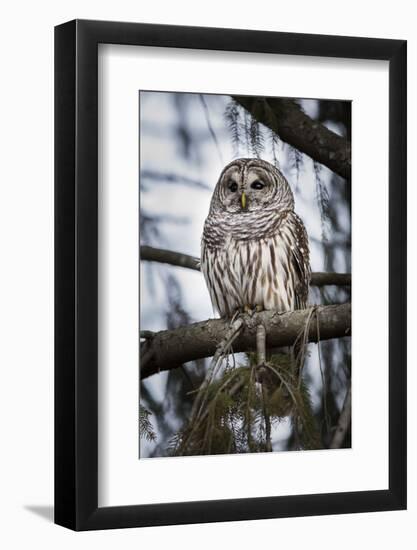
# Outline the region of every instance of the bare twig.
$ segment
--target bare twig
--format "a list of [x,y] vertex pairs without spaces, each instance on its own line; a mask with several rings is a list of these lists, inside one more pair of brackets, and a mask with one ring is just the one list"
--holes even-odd
[[200,269],[199,264],[200,262],[198,258],[188,255],[169,250],[156,248],[151,246],[141,245],[140,250],[140,259],[162,263],[166,263],[172,265],[182,267],[199,271]]
[[319,367],[322,383],[322,396],[324,416],[327,433],[329,431],[330,423],[330,419],[328,411],[327,402],[327,383],[325,375],[323,369],[321,354],[320,333],[320,328],[319,317],[317,313],[316,319],[318,351],[318,357]]
[[[266,333],[265,326],[261,323],[257,326],[256,333],[257,359],[257,369],[264,369],[266,361]],[[266,406],[267,396],[267,391],[264,382],[261,382],[262,402],[262,410],[265,426],[265,450],[268,452],[272,452],[271,434],[271,423],[268,410]]]
[[266,331],[264,325],[260,323],[257,327],[256,332],[257,355],[257,360],[258,366],[262,366],[266,360]]

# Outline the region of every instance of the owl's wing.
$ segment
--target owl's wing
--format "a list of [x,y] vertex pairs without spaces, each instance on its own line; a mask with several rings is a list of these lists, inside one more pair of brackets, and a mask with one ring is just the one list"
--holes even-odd
[[307,306],[309,285],[311,277],[311,271],[309,257],[309,246],[307,233],[303,223],[299,217],[294,213],[292,213],[290,224],[293,234],[294,244],[291,248],[290,262],[294,279],[295,303],[297,309],[303,309]]

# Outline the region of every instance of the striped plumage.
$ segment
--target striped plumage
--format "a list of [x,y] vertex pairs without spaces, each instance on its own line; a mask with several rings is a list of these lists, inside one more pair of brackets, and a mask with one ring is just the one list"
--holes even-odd
[[294,211],[294,198],[288,183],[282,174],[272,165],[259,159],[238,159],[229,164],[222,172],[213,194],[209,214],[205,222],[202,240],[201,265],[213,306],[222,317],[231,317],[236,311],[244,308],[289,311],[306,307],[311,272],[310,268],[308,237],[303,223]]

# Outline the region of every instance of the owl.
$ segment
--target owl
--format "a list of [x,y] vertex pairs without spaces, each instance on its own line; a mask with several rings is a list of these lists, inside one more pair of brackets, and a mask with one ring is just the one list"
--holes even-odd
[[214,309],[224,318],[231,318],[237,311],[272,310],[283,312],[306,308],[311,274],[307,233],[303,223],[294,211],[294,196],[287,181],[280,171],[268,162],[254,158],[235,159],[223,169],[212,196],[209,213],[204,225],[201,246],[201,266]]

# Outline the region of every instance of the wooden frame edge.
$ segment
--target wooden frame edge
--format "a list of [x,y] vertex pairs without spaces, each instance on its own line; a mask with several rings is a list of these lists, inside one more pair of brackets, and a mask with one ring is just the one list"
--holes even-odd
[[[55,384],[55,522],[71,529],[82,530],[287,517],[406,509],[406,499],[406,198],[406,41],[253,31],[75,20],[56,27],[55,36]],[[389,375],[389,490],[305,495],[98,508],[97,446],[97,222],[97,46],[99,42],[210,49],[389,60],[389,94],[390,158],[389,175],[390,211],[389,215],[390,337]]]

